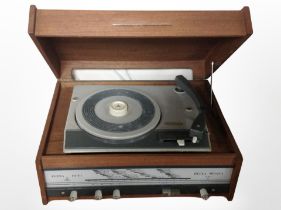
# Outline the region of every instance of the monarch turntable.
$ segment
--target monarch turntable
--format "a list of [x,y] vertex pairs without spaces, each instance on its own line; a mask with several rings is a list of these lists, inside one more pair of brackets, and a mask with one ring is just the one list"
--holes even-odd
[[86,85],[74,87],[67,120],[66,125],[64,139],[64,153],[70,153],[93,152],[186,152],[206,152],[211,150],[207,129],[205,122],[205,117],[203,106],[186,79],[182,76],[177,76],[176,80],[177,82],[176,86],[120,86],[116,87],[112,86],[92,86]]
[[[210,196],[223,196],[232,201],[242,163],[242,156],[228,127],[207,79],[220,67],[223,63],[253,33],[248,6],[239,11],[88,11],[66,10],[38,10],[31,5],[28,30],[29,34],[58,80],[36,160],[36,164],[43,205],[52,200],[100,199],[109,198],[191,196],[206,199]],[[112,81],[107,80],[110,71],[127,73],[127,78],[121,75]],[[76,72],[78,68],[83,77],[77,77]],[[84,73],[90,70],[95,76]]]

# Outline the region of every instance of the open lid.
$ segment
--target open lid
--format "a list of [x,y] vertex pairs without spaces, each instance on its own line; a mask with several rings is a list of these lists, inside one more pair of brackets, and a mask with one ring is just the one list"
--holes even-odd
[[139,69],[146,68],[162,69],[166,68],[185,68],[192,69],[194,79],[207,79],[211,73],[211,63],[214,62],[214,70],[218,69],[221,64],[252,34],[252,29],[249,8],[245,7],[239,11],[97,11],[75,10],[38,10],[35,6],[31,6],[29,20],[28,32],[55,75],[58,79],[67,80],[72,79],[71,74],[72,69],[105,68],[135,68]]

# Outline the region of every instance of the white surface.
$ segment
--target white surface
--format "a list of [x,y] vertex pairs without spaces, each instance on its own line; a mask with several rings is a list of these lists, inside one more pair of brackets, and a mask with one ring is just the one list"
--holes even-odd
[[[155,209],[168,210],[175,209],[179,210],[194,209],[246,209],[269,209],[274,210],[281,209],[281,203],[279,194],[281,171],[280,163],[281,157],[280,149],[281,145],[280,137],[281,125],[281,71],[280,67],[281,29],[280,1],[218,0],[207,1],[203,0],[171,0],[167,1],[147,0],[136,1],[122,0],[92,1],[62,0],[58,1],[42,0],[23,1],[18,0],[1,1],[0,14],[0,67],[1,71],[0,84],[1,106],[0,117],[0,159],[1,171],[0,175],[1,185],[0,208],[4,210],[15,209],[39,210],[44,209],[60,210],[83,209],[113,209],[132,210]],[[211,197],[207,202],[197,198],[153,198],[109,200],[104,200],[97,202],[93,200],[79,200],[72,203],[65,201],[58,201],[50,202],[47,207],[42,205],[35,167],[35,157],[44,126],[56,81],[49,68],[27,34],[29,4],[35,4],[40,8],[91,9],[124,9],[175,10],[198,9],[241,9],[243,5],[250,5],[254,30],[254,35],[214,74],[214,90],[223,112],[244,157],[242,169],[233,202],[229,202],[223,197]]]
[[73,78],[76,80],[174,80],[177,75],[181,75],[185,76],[186,79],[192,80],[193,78],[192,70],[190,69],[161,69],[161,71],[158,69],[148,69],[144,70],[138,69],[76,69],[74,70],[73,71]]

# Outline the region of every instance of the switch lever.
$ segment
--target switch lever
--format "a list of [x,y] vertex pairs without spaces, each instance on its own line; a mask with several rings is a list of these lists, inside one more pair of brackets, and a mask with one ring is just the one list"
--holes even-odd
[[113,199],[120,199],[121,195],[120,194],[120,190],[119,189],[115,189],[113,192]]
[[203,189],[200,189],[200,195],[202,199],[207,200],[209,197],[209,195],[206,189],[205,188],[201,188]]
[[177,140],[178,146],[185,146],[185,140],[183,139],[179,139]]
[[97,190],[96,189],[94,198],[97,200],[101,200],[103,198],[102,193],[102,191],[101,190]]
[[71,191],[69,198],[69,202],[70,200],[71,202],[77,200],[78,196],[78,195],[77,191]]

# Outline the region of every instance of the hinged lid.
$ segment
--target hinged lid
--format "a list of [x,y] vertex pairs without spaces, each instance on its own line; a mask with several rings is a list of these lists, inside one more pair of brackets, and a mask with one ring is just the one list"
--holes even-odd
[[211,73],[211,61],[215,62],[214,71],[252,34],[252,29],[249,8],[245,7],[239,11],[97,11],[75,10],[37,10],[35,6],[31,6],[30,12],[28,32],[57,78],[64,80],[71,79],[71,72],[73,68],[158,68],[191,68],[195,79],[207,79]]

